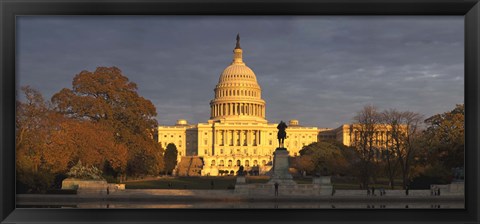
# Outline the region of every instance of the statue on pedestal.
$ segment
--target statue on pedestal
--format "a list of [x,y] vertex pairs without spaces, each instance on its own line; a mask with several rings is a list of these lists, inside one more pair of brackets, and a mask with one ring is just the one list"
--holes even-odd
[[282,121],[278,124],[277,129],[279,130],[277,136],[279,143],[279,148],[284,148],[284,141],[287,135],[286,132],[286,128],[288,127],[285,122]]

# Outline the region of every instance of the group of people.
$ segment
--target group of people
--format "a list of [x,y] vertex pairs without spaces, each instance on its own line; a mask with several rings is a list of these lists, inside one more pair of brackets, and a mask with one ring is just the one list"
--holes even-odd
[[436,187],[432,189],[431,190],[431,195],[434,196],[440,196],[440,188]]
[[[375,191],[375,187],[370,187],[372,188],[367,188],[367,196],[376,196]],[[380,188],[379,191],[380,196],[384,196],[386,193],[385,189],[384,188]]]

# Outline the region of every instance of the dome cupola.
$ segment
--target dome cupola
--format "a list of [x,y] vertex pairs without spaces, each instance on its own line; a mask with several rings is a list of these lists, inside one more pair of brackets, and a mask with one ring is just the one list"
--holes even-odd
[[216,120],[224,118],[247,119],[265,120],[265,102],[261,97],[261,89],[257,82],[255,73],[247,66],[243,60],[243,51],[240,45],[240,37],[237,33],[236,45],[233,51],[233,62],[226,68],[224,70],[220,76],[219,81],[214,91],[215,93],[215,98],[210,102],[211,110],[211,119]]

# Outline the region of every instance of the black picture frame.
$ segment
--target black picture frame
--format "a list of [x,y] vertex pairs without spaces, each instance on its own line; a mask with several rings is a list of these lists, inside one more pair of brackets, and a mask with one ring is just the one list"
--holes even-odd
[[[193,0],[145,0],[141,1],[127,0],[94,1],[86,0],[0,0],[0,35],[1,62],[0,89],[0,220],[4,223],[204,223],[220,222],[283,223],[289,222],[318,223],[479,223],[479,197],[480,163],[479,144],[480,134],[478,130],[480,126],[479,116],[480,36],[480,5],[478,0],[305,0],[298,1],[290,0],[273,1],[261,0],[234,0],[230,1],[214,0],[197,1]],[[15,17],[21,15],[286,15],[463,15],[465,19],[465,98],[466,134],[465,141],[466,147],[465,158],[466,162],[465,209],[399,210],[361,210],[351,209],[347,210],[275,209],[168,209],[161,210],[151,209],[37,209],[15,209],[15,151],[14,146],[16,81],[15,80]]]

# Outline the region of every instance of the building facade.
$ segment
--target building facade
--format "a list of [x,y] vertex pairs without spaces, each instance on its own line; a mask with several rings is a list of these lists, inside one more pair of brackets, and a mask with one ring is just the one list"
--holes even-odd
[[[169,143],[173,143],[177,146],[179,161],[185,156],[200,156],[203,161],[202,175],[219,175],[220,171],[231,173],[236,172],[240,166],[244,166],[245,170],[258,169],[260,173],[265,173],[270,169],[274,150],[278,147],[277,134],[277,123],[268,123],[266,116],[266,104],[262,97],[262,90],[257,81],[255,73],[243,62],[243,51],[240,46],[239,36],[233,53],[233,61],[222,73],[214,90],[214,97],[210,102],[211,113],[210,118],[206,123],[190,124],[185,120],[178,120],[175,126],[158,126],[158,141],[164,148]],[[287,129],[287,139],[285,139],[285,145],[291,156],[297,155],[302,147],[318,140],[318,127],[304,127],[300,125],[298,120],[291,120]]]

